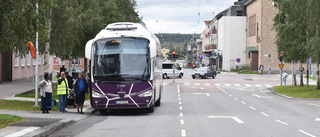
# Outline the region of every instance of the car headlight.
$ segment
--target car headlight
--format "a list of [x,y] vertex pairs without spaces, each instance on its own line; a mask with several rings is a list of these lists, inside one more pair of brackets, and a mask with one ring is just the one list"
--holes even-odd
[[152,94],[152,90],[148,90],[148,91],[142,93],[137,96],[142,97],[147,97],[152,96],[153,92]]
[[105,96],[104,95],[94,91],[92,91],[92,97],[99,98],[104,98]]

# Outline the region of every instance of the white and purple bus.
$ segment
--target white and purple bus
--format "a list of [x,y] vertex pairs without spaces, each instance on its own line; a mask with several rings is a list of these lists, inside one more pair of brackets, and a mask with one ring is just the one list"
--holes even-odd
[[85,52],[86,58],[90,60],[89,77],[89,87],[91,90],[91,106],[103,113],[110,109],[132,109],[136,108],[141,109],[145,109],[149,112],[154,112],[154,106],[160,106],[161,100],[161,95],[163,90],[162,77],[162,66],[160,42],[156,36],[139,23],[120,22],[116,23],[110,24],[104,29],[99,32],[94,39],[88,41],[86,45]]

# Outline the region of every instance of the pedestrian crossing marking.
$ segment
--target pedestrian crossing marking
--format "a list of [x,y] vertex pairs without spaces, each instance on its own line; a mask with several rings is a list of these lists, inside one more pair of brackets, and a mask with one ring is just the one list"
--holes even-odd
[[260,85],[254,85],[257,87],[263,87]]
[[231,84],[225,84],[225,86],[231,86]]
[[238,87],[242,85],[238,84],[235,84],[235,86],[239,86]]
[[215,84],[216,86],[220,86],[220,84]]
[[273,86],[269,85],[264,85],[267,87],[271,88]]
[[244,85],[247,87],[251,87],[251,85],[247,84]]
[[194,85],[200,85],[200,83],[194,83]]
[[167,85],[169,83],[163,83],[163,85]]
[[204,85],[208,85],[207,86],[211,84],[207,83],[204,83]]
[[184,85],[190,85],[190,83],[184,83]]

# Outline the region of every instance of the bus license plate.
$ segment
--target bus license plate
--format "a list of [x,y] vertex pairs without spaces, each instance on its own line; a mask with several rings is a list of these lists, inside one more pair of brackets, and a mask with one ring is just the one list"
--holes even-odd
[[116,101],[116,104],[128,104],[128,101]]

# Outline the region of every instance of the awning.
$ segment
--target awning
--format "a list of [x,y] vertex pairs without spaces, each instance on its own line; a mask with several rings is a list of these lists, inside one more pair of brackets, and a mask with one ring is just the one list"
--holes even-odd
[[210,55],[210,59],[214,58],[217,54],[215,52],[211,57]]
[[254,51],[259,51],[259,47],[258,46],[255,46],[251,47],[246,47],[246,51],[245,49],[244,53],[248,53]]

